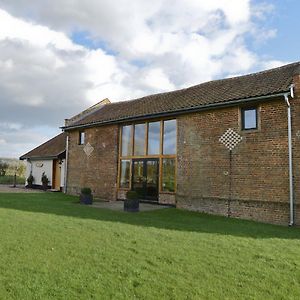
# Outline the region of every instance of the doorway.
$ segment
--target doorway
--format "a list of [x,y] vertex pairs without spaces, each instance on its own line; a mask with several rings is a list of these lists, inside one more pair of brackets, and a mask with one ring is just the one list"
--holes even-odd
[[138,193],[141,199],[153,201],[158,201],[159,173],[159,159],[133,159],[132,164],[132,189]]
[[61,188],[61,166],[59,160],[53,160],[53,177],[52,188],[59,191]]

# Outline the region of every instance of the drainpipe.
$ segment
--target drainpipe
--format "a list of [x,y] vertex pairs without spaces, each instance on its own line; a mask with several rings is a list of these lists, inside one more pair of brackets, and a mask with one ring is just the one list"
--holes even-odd
[[[291,106],[288,97],[288,93],[286,93],[285,95],[284,93],[284,98],[287,105],[288,121],[288,147],[289,167],[289,194],[290,214],[290,219],[289,226],[293,226],[294,224],[294,205],[293,184],[293,174],[292,153],[292,127],[291,122],[292,124],[291,115]],[[293,91],[293,86],[291,86],[290,93],[291,97],[293,97],[294,96]]]
[[67,193],[67,181],[68,165],[68,154],[69,150],[68,152],[69,144],[69,137],[67,134],[66,141],[66,154],[64,175],[64,193]]

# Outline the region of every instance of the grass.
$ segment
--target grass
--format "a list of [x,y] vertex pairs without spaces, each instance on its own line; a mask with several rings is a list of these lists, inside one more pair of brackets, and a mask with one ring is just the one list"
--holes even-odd
[[[4,176],[0,176],[0,184],[13,184],[14,182],[14,176],[12,175],[6,175]],[[16,183],[19,184],[25,184],[25,178],[17,176],[16,179]]]
[[74,204],[76,198],[55,193],[42,194],[0,194],[0,299],[242,299],[300,299],[300,229],[283,227],[225,218],[172,209],[134,214],[98,209]]

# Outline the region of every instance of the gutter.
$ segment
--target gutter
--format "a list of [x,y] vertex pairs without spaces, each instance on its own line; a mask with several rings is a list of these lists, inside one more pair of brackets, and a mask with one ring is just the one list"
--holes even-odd
[[289,94],[292,98],[294,97],[293,86],[294,85],[291,85],[289,93],[285,93],[284,95],[284,99],[287,105],[288,126],[288,150],[289,170],[289,197],[290,213],[290,217],[289,226],[293,226],[294,224],[294,195],[293,190],[294,192],[293,183],[293,159],[292,154],[293,156],[292,149],[292,125],[291,106],[288,98]]
[[259,101],[271,100],[274,98],[281,97],[290,92],[289,90],[285,92],[269,95],[241,99],[223,103],[216,103],[186,108],[175,110],[168,112],[141,115],[136,117],[129,117],[121,118],[117,120],[100,121],[81,125],[74,125],[59,127],[63,130],[66,131],[74,129],[83,128],[88,128],[96,126],[100,126],[112,124],[116,124],[126,122],[136,121],[141,120],[153,118],[166,117],[175,116],[195,112],[204,111],[212,109],[219,108],[234,106],[239,104],[244,103]]
[[64,151],[58,154],[59,155],[49,156],[34,156],[26,157],[28,156],[23,156],[18,159],[22,160],[28,160],[26,159],[35,160],[48,160],[59,159],[61,154],[62,155],[65,151],[64,149]]
[[49,160],[58,159],[58,156],[49,156],[45,157],[21,157],[20,160],[26,160],[30,159],[28,160],[34,160],[32,161],[37,160]]

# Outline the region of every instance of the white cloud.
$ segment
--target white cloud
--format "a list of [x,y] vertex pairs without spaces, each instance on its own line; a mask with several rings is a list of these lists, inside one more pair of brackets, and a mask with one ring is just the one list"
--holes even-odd
[[[21,124],[19,128],[6,128],[10,133],[9,138],[0,131],[0,140],[7,140],[8,146],[18,150],[10,152],[19,155],[30,146],[41,141],[42,133],[36,133],[36,129],[46,125],[57,130],[46,130],[45,139],[60,130],[56,129],[63,123],[63,119],[69,117],[95,102],[107,97],[114,101],[138,97],[147,94],[171,90],[232,74],[242,74],[254,69],[264,67],[259,57],[249,49],[245,41],[245,36],[258,34],[252,18],[263,20],[265,15],[272,9],[268,6],[255,6],[248,0],[183,0],[126,0],[114,1],[108,0],[72,1],[72,5],[67,0],[31,0],[0,0],[0,26],[6,30],[0,30],[0,117],[2,124]],[[72,38],[74,32],[85,32],[91,40],[93,47],[100,45],[96,50],[88,45],[78,45]],[[269,30],[269,39],[275,35],[276,31]],[[275,62],[263,61],[265,65],[269,64],[273,66]],[[6,151],[0,147],[0,158]],[[20,131],[27,134],[19,135]]]
[[158,68],[154,68],[146,72],[144,79],[145,84],[150,87],[154,89],[159,91],[163,85],[164,89],[171,90],[175,88],[173,84],[171,83],[169,79],[163,71],[163,70]]
[[25,153],[34,148],[38,145],[44,142],[55,134],[57,130],[50,129],[46,127],[40,128],[35,127],[29,128],[24,128],[19,124],[0,123],[0,130],[1,134],[0,143],[0,149],[1,157],[17,157]]
[[81,49],[82,47],[74,44],[62,33],[51,30],[44,26],[42,26],[14,18],[5,11],[0,9],[0,17],[1,27],[6,29],[0,31],[0,41],[6,38],[11,39],[18,39],[29,42],[33,45],[44,47],[49,45],[53,45],[58,49],[68,49],[72,50]]
[[269,69],[279,67],[283,65],[291,63],[292,62],[287,61],[273,60],[269,60],[265,62],[262,62],[262,69]]
[[22,127],[23,126],[19,123],[10,123],[0,122],[0,126],[1,130],[20,130]]
[[[0,9],[0,24],[1,28],[11,27],[17,30],[1,31],[0,41],[0,87],[2,92],[0,96],[1,110],[0,114],[3,119],[11,118],[4,109],[13,111],[14,107],[20,111],[20,118],[29,124],[37,124],[41,122],[51,122],[55,118],[57,127],[66,115],[73,114],[83,109],[86,105],[95,101],[95,94],[99,98],[104,98],[108,96],[109,89],[103,92],[102,87],[108,84],[120,85],[125,73],[119,66],[115,57],[107,54],[102,49],[92,50],[76,45],[63,33],[50,30],[44,26],[37,25],[19,20]],[[36,115],[34,119],[30,117],[35,113],[44,115],[43,117]],[[114,96],[123,96],[120,92]],[[35,41],[41,38],[40,42]],[[126,92],[124,88],[124,97]]]

